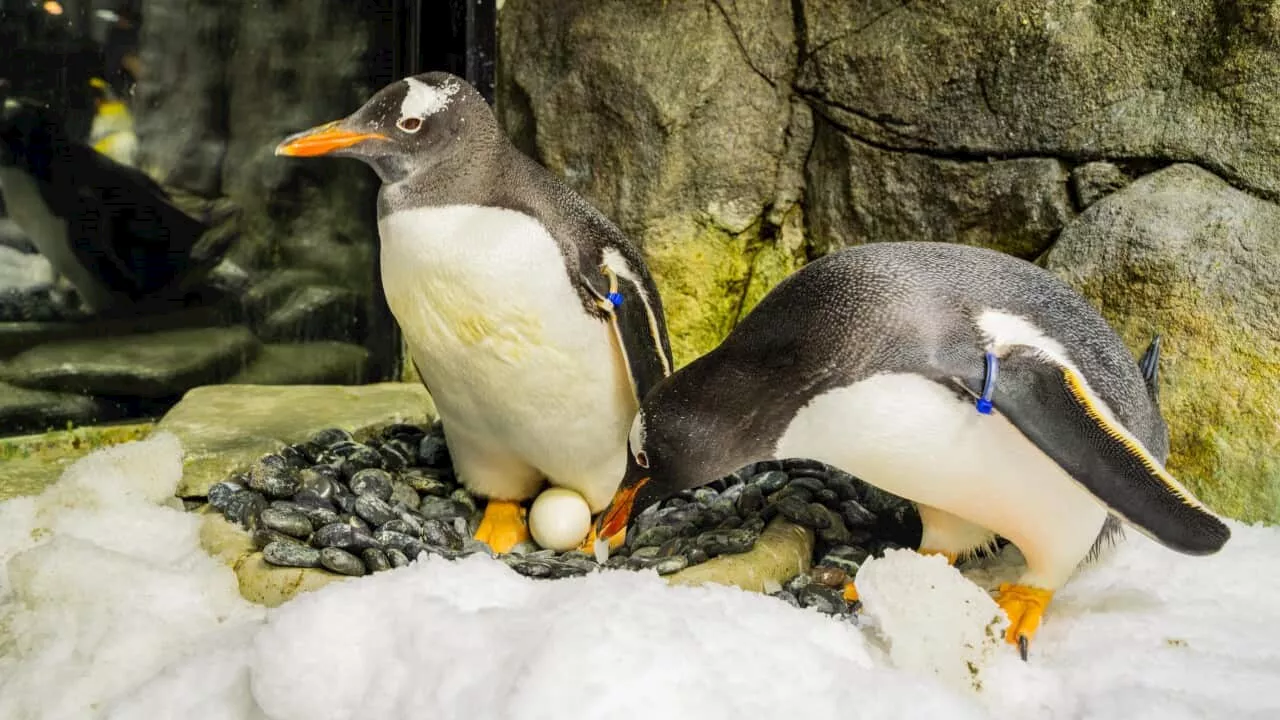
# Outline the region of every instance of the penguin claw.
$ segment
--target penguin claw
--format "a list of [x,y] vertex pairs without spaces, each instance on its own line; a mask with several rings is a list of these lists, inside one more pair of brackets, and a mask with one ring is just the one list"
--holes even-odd
[[481,522],[474,535],[476,540],[486,543],[496,553],[508,553],[514,546],[531,539],[526,517],[527,510],[515,502],[508,501],[490,500],[486,505]]
[[1030,640],[1038,629],[1045,609],[1053,596],[1053,591],[1029,586],[1005,583],[1001,585],[996,602],[1005,612],[1009,619],[1009,625],[1006,631],[1006,641],[1017,646],[1022,660],[1027,661]]

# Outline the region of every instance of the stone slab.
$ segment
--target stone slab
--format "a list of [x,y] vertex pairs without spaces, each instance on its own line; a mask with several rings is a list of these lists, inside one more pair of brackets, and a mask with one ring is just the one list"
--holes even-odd
[[103,337],[55,342],[35,347],[11,358],[0,370],[3,377],[14,384],[41,389],[102,395],[160,398],[178,395],[196,386],[226,380],[256,356],[261,344],[245,326],[187,329],[117,337]]
[[767,592],[771,585],[780,585],[800,573],[807,572],[811,565],[815,540],[813,530],[776,517],[764,530],[753,548],[745,553],[719,556],[703,563],[689,567],[666,577],[668,583],[674,585],[693,586],[710,583],[733,586],[756,592]]
[[423,386],[409,383],[382,383],[359,386],[306,385],[288,386],[244,385],[205,386],[191,391],[161,419],[157,427],[177,435],[185,448],[184,475],[176,493],[181,497],[204,497],[209,486],[265,454],[291,443],[300,442],[322,428],[339,427],[355,434],[391,423],[430,423],[436,418],[435,406]]

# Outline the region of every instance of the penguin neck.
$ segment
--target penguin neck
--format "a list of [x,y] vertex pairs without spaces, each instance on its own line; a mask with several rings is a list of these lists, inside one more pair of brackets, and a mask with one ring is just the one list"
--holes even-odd
[[500,178],[503,169],[506,141],[495,129],[495,133],[480,132],[460,139],[426,158],[414,158],[406,162],[407,166],[387,173],[374,166],[383,182],[380,198],[380,210],[383,215],[413,207],[463,204],[490,204],[492,197],[503,187]]

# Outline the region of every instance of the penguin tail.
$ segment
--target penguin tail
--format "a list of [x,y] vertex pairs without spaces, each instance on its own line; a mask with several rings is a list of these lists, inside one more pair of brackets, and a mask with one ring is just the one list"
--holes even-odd
[[1149,395],[1154,403],[1158,403],[1159,394],[1158,383],[1158,375],[1161,344],[1161,335],[1157,332],[1139,361],[1139,366]]
[[1207,555],[1219,551],[1231,536],[1229,527],[1165,470],[1162,464],[1113,415],[1076,369],[1063,364],[1030,346],[1017,346],[1000,362],[999,379],[993,394],[993,407],[1079,483],[1118,516],[1170,549],[1190,555]]

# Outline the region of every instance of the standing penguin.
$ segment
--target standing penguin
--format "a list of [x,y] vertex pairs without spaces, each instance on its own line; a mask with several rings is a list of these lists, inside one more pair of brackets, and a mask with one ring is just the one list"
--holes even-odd
[[370,165],[382,181],[378,202],[382,278],[388,304],[407,341],[418,372],[435,400],[461,483],[489,500],[476,537],[502,553],[529,537],[522,502],[536,495],[544,481],[581,493],[593,514],[606,507],[626,466],[626,436],[640,399],[672,369],[662,304],[640,253],[610,221],[543,167],[516,149],[501,131],[488,104],[476,90],[457,76],[437,72],[410,77],[385,87],[349,117],[288,137],[276,150],[278,156],[349,156]]
[[[1138,366],[1114,331],[1087,302],[1046,270],[995,251],[941,243],[893,242],[854,247],[820,258],[778,284],[717,348],[675,373],[647,396],[629,434],[631,461],[616,497],[594,527],[603,540],[619,532],[646,505],[715,479],[755,461],[800,457],[819,460],[918,504],[923,527],[920,550],[956,558],[1003,536],[1022,550],[1028,566],[1016,583],[1001,586],[997,601],[1011,619],[1006,638],[1025,652],[1051,596],[1124,520],[1173,550],[1193,555],[1216,553],[1230,537],[1229,529],[1164,470],[1168,431]],[[1157,344],[1143,360],[1154,385]]]

